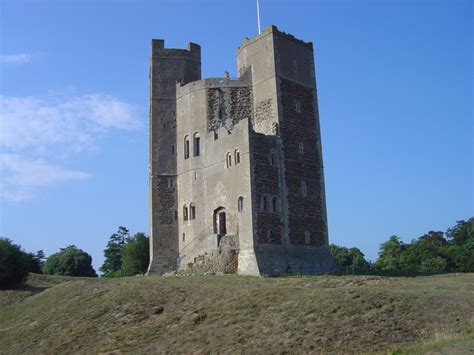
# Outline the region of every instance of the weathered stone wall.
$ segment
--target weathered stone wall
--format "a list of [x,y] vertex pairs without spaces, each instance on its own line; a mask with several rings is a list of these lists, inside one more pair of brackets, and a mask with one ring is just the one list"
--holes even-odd
[[[204,272],[228,272],[222,268],[224,258],[218,243],[223,241],[215,229],[216,211],[225,212],[227,236],[232,235],[239,239],[239,252],[235,251],[233,257],[238,259],[237,267],[241,270],[257,269],[254,256],[252,265],[253,244],[252,213],[250,186],[249,123],[252,116],[252,94],[250,76],[245,76],[236,80],[223,78],[207,79],[177,87],[177,141],[178,203],[178,222],[180,270],[184,270],[192,264],[194,270],[207,270]],[[193,203],[196,208],[195,219],[183,220],[183,209]],[[200,138],[200,156],[194,156],[194,144],[193,137],[197,134]],[[190,138],[190,156],[185,158],[183,142],[186,135]],[[243,210],[238,209],[238,199],[243,198]],[[228,154],[231,159],[231,164],[226,163]],[[237,151],[240,162],[236,161]],[[243,260],[239,262],[242,254]]]
[[[152,260],[149,272],[161,273],[177,267],[184,271],[188,266],[198,272],[226,272],[237,269],[240,274],[269,275],[328,272],[334,268],[328,245],[324,182],[312,45],[280,31],[273,26],[260,35],[243,43],[237,54],[239,77],[236,81],[226,77],[200,80],[200,51],[198,45],[190,45],[188,50],[166,50],[162,41],[154,42],[151,67],[150,199],[152,216]],[[218,213],[225,213],[226,235],[218,234],[216,223]],[[237,240],[238,248],[224,249],[223,244],[230,235]],[[189,156],[185,155],[186,140],[189,140]],[[195,206],[195,214],[191,220],[191,205]],[[188,219],[183,218],[188,207]],[[199,143],[199,154],[194,152]]]
[[252,91],[251,87],[219,87],[208,89],[207,109],[208,121],[208,126],[210,130],[215,130],[221,127],[223,127],[230,131],[236,123],[243,119],[248,119],[252,117],[253,108],[252,97]]
[[[254,198],[254,213],[255,253],[260,273],[266,275],[305,273],[318,273],[332,271],[334,266],[327,244],[327,228],[324,189],[323,169],[321,154],[313,53],[311,43],[306,43],[280,31],[272,26],[260,36],[245,42],[239,49],[239,68],[252,67],[254,74],[254,118],[251,125],[255,133],[251,136],[251,148],[253,163],[252,191]],[[271,199],[274,195],[278,198],[279,210],[274,213]],[[262,197],[267,196],[269,210],[262,211]],[[269,154],[274,154],[274,163],[269,163]]]
[[[267,136],[263,134],[256,133],[252,133],[251,137],[252,141],[252,179],[255,197],[254,206],[256,213],[256,237],[257,243],[277,244],[281,244],[283,231],[282,219],[281,194],[279,173],[279,156],[275,136]],[[276,199],[276,209],[273,208],[273,199]],[[264,206],[264,198],[266,198],[266,206]]]
[[149,184],[151,237],[150,238],[150,263],[148,272],[160,274],[176,269],[176,262],[178,254],[178,228],[176,216],[177,196],[176,125],[176,82],[186,83],[200,79],[200,46],[190,43],[187,49],[166,49],[163,40],[153,40],[150,64],[150,154],[149,169],[150,177]]
[[[288,194],[288,217],[289,239],[292,244],[300,244],[321,245],[325,244],[327,227],[325,222],[323,196],[321,189],[322,183],[322,169],[321,154],[318,143],[320,139],[318,135],[315,102],[316,102],[314,90],[285,79],[280,79],[281,103],[283,119],[280,125],[280,129],[285,160],[285,178]],[[309,241],[305,240],[305,235],[309,231]]]

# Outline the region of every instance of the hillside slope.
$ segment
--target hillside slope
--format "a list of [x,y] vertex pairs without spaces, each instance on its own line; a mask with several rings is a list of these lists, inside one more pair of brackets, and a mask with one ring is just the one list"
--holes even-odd
[[84,353],[129,352],[198,352],[213,351],[280,352],[308,351],[384,352],[431,340],[448,341],[447,346],[455,346],[452,340],[460,336],[463,350],[474,350],[474,273],[408,278],[387,278],[371,276],[330,276],[278,278],[259,278],[235,276],[135,277],[115,279],[90,279],[54,277],[31,275],[27,285],[20,290],[0,291],[0,350],[1,354],[80,352]]

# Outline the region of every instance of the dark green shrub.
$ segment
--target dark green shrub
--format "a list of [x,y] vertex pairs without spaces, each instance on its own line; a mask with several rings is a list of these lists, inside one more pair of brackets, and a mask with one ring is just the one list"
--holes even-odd
[[72,245],[62,249],[58,252],[49,256],[43,266],[43,273],[53,275],[75,276],[90,277],[98,277],[92,266],[92,260],[91,256],[82,250]]
[[16,286],[24,282],[30,270],[31,264],[31,260],[27,253],[24,252],[19,245],[14,244],[10,239],[4,238],[0,238],[0,288],[8,288]]

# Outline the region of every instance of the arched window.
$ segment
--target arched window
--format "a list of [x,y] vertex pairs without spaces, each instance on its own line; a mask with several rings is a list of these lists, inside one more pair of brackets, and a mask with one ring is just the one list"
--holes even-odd
[[188,209],[187,205],[184,205],[183,208],[183,220],[186,221],[188,220]]
[[194,203],[191,203],[190,206],[190,220],[192,220],[196,219],[196,208]]
[[241,195],[238,199],[238,212],[242,212],[243,210],[243,198]]
[[189,140],[189,136],[186,135],[184,138],[184,159],[188,159],[189,158],[190,144]]
[[278,212],[278,199],[277,197],[273,197],[272,202],[272,208],[273,212]]
[[309,244],[311,243],[310,236],[310,232],[308,231],[304,231],[304,238],[305,244]]
[[306,197],[307,195],[307,186],[305,181],[303,179],[301,182],[301,190],[303,197]]
[[195,133],[193,137],[193,142],[194,156],[200,156],[200,137],[199,133]]
[[226,158],[226,164],[227,168],[231,167],[232,163],[232,157],[230,153],[227,153]]
[[267,211],[268,209],[268,200],[266,196],[263,196],[262,198],[262,202],[261,206],[263,211]]
[[240,164],[240,153],[238,149],[237,148],[234,152],[234,161],[236,165],[239,164]]

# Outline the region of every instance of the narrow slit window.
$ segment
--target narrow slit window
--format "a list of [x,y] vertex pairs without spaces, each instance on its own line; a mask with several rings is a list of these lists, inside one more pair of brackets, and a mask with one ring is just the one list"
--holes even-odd
[[262,201],[262,209],[263,211],[267,211],[268,207],[268,201],[266,196],[263,196]]
[[171,154],[174,155],[175,151],[175,146],[173,145],[171,145]]
[[184,141],[184,159],[188,159],[189,158],[189,154],[190,146],[189,137],[187,136],[185,136]]
[[301,102],[299,100],[295,100],[295,110],[297,113],[301,113]]
[[305,181],[303,179],[301,182],[301,190],[303,197],[306,197],[307,195],[307,185]]
[[269,156],[269,161],[271,166],[275,166],[275,156],[274,152],[271,152]]
[[200,137],[198,133],[195,133],[194,136],[194,156],[200,156]]
[[240,164],[240,154],[239,150],[235,150],[234,155],[234,160],[236,165],[239,164]]
[[270,242],[274,240],[274,234],[273,230],[269,230],[268,233],[268,241],[270,241]]
[[232,165],[232,158],[230,153],[227,153],[226,158],[226,164],[227,168],[231,167]]
[[310,233],[309,231],[305,231],[304,234],[304,240],[305,244],[309,245],[311,242]]
[[196,219],[196,209],[194,203],[191,203],[190,208],[190,219],[192,220]]
[[188,208],[185,204],[183,207],[183,220],[186,221],[188,220]]
[[238,212],[242,212],[243,210],[243,198],[242,196],[238,198]]
[[274,197],[272,201],[272,204],[273,212],[278,212],[278,198],[276,197]]
[[299,154],[304,154],[304,144],[301,142],[298,143],[298,148]]

